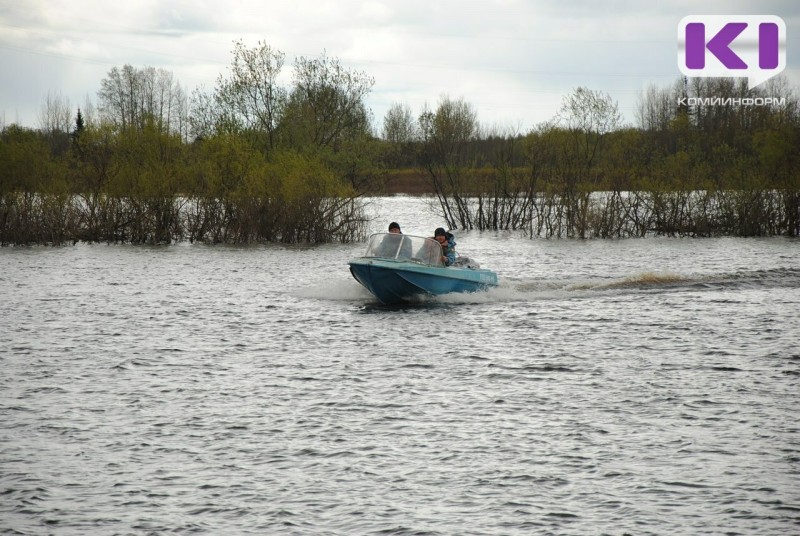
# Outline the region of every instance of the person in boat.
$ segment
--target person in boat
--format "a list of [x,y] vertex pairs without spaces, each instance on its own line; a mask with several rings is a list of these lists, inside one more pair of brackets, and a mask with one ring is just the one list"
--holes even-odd
[[453,234],[448,232],[443,228],[439,227],[434,231],[434,238],[440,245],[442,249],[442,261],[446,266],[450,266],[456,262],[456,252],[455,248],[456,244]]
[[[385,235],[378,249],[379,256],[394,258],[396,254],[399,258],[411,258],[411,242],[402,238],[402,232],[399,224],[395,222],[390,222],[388,229],[389,234]],[[400,251],[398,256],[398,245],[400,246]]]

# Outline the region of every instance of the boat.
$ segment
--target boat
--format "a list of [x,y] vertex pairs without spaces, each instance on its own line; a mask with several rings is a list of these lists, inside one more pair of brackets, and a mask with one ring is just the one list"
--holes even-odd
[[498,278],[495,272],[480,267],[478,263],[466,257],[458,257],[451,266],[445,266],[442,260],[442,251],[439,242],[431,238],[395,233],[375,233],[368,238],[365,255],[349,260],[350,270],[355,279],[381,302],[388,305],[416,299],[421,296],[484,291],[498,285]]

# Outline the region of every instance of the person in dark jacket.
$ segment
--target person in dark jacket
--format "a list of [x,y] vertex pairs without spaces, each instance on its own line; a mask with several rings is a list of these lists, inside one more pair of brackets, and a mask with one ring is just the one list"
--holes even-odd
[[447,266],[454,264],[456,260],[456,252],[455,248],[456,244],[453,234],[448,232],[443,228],[440,227],[435,230],[434,234],[434,238],[440,245],[442,249],[442,262]]
[[[388,228],[389,234],[385,235],[378,249],[379,255],[385,257],[406,259],[411,257],[411,242],[407,239],[403,239],[401,229],[398,223],[391,222]],[[400,248],[398,252],[398,245]]]

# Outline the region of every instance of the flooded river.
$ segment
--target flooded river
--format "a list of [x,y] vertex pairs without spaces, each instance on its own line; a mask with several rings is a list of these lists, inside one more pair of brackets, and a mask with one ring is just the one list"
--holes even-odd
[[[515,233],[456,232],[457,249],[499,273],[500,287],[482,294],[441,297],[399,307],[380,306],[349,274],[346,260],[361,253],[363,245],[225,247],[183,244],[163,247],[89,245],[0,249],[0,534],[290,534],[307,535],[670,534],[797,534],[800,527],[800,240],[784,238],[750,239],[531,240]],[[390,221],[398,221],[406,233],[428,235],[442,224],[418,198],[375,199],[373,230],[383,231]]]

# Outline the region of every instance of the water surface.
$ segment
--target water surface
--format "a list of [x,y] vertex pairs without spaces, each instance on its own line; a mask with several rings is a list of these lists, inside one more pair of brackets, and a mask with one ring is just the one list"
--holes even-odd
[[[758,239],[530,240],[514,233],[456,232],[459,250],[498,272],[502,285],[489,293],[442,297],[400,307],[381,306],[349,276],[346,264],[364,245],[222,247],[183,244],[166,247],[85,245],[61,248],[0,248],[0,530],[5,534],[662,534],[794,534],[800,531],[800,314],[800,241],[783,238]],[[418,199],[400,197],[375,200],[375,231],[398,220],[406,233],[427,235],[441,224]]]

